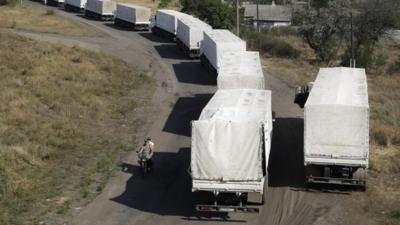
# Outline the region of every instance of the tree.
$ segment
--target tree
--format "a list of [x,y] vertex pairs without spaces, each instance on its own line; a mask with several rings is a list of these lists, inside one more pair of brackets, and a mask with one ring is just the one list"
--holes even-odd
[[337,0],[329,2],[328,8],[320,8],[316,10],[308,10],[303,18],[305,18],[299,30],[305,40],[314,51],[321,61],[328,64],[336,55],[341,45],[348,21],[348,10],[349,0]]
[[[354,57],[358,66],[369,68],[373,63],[375,47],[381,37],[387,34],[388,30],[389,30],[396,26],[399,11],[397,0],[372,0],[356,6],[356,15],[354,18],[353,34],[354,38],[353,45],[354,53]],[[349,63],[352,53],[350,42],[342,58],[342,65],[349,65]]]
[[234,27],[236,20],[236,12],[234,8],[227,4],[223,4],[220,0],[180,0],[183,7],[181,11],[193,14],[206,22],[216,29],[230,29]]

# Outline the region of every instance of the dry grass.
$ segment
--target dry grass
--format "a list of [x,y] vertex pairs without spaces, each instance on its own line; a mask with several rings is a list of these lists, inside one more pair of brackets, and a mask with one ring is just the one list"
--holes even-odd
[[100,34],[96,30],[90,27],[80,23],[66,20],[56,15],[56,11],[51,11],[53,10],[46,11],[29,7],[25,7],[17,6],[13,7],[5,6],[0,6],[0,28],[9,28],[13,29],[30,31],[47,33],[62,34],[74,36],[95,36]]
[[[355,218],[366,219],[375,224],[400,224],[400,110],[400,74],[395,74],[389,75],[385,74],[385,67],[368,70],[369,99],[371,115],[370,116],[370,173],[367,193],[355,193],[352,197],[353,201],[349,204],[354,204],[353,209],[358,210],[359,215],[353,215]],[[302,53],[298,59],[270,58],[263,58],[263,63],[271,73],[286,82],[289,86],[294,87],[305,84],[310,81],[314,81],[320,66],[315,62],[315,58],[310,49],[297,37],[288,36],[284,38]],[[386,66],[390,65],[398,57],[400,50],[400,44],[391,42],[385,42],[380,46],[380,50],[385,52],[388,58]]]
[[144,106],[154,89],[152,80],[147,74],[129,66],[116,58],[74,47],[41,43],[16,35],[0,32],[0,82],[1,86],[0,93],[0,172],[0,224],[36,224],[46,215],[57,213],[61,214],[67,212],[71,203],[77,200],[94,196],[99,192],[119,159],[120,153],[134,144],[133,136],[137,128],[141,123],[135,109]]

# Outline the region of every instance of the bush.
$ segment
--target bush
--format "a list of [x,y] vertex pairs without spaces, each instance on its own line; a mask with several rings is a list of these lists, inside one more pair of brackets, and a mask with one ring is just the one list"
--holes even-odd
[[171,2],[171,0],[161,0],[159,4],[159,7],[162,8],[168,7],[168,6]]
[[44,15],[49,16],[51,16],[55,14],[54,10],[50,9],[48,11],[47,9],[45,13],[44,14]]
[[399,55],[396,61],[389,65],[387,72],[390,74],[400,73],[400,55]]
[[283,40],[282,40],[275,36],[265,33],[259,33],[253,32],[246,35],[245,34],[245,39],[247,40],[249,48],[258,51],[262,54],[266,54],[268,55],[275,56],[283,58],[297,58],[299,55],[299,51],[293,48],[290,44]]
[[12,5],[13,6],[17,4],[17,0],[0,0],[0,6],[5,5]]

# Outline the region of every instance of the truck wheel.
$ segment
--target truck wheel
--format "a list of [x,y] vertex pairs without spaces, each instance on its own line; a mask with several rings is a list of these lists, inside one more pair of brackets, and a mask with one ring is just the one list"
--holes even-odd
[[353,174],[353,179],[357,180],[359,183],[361,191],[365,191],[366,189],[367,170],[364,168],[358,168]]

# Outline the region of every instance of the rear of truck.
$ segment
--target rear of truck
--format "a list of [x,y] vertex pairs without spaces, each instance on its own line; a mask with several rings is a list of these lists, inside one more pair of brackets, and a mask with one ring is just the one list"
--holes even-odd
[[321,69],[315,82],[305,105],[304,116],[304,122],[305,126],[304,135],[304,163],[306,167],[306,179],[307,183],[319,183],[357,186],[365,189],[366,185],[369,151],[369,111],[367,87],[365,71],[363,69],[347,68],[329,68],[325,69]]
[[199,120],[192,122],[191,166],[192,184],[192,192],[200,192],[205,196],[196,207],[198,211],[204,211],[259,212],[258,205],[263,204],[268,180],[267,170],[270,151],[272,130],[272,115],[270,106],[270,91],[245,89],[237,89],[233,90],[219,90],[202,112]]

